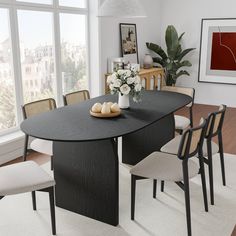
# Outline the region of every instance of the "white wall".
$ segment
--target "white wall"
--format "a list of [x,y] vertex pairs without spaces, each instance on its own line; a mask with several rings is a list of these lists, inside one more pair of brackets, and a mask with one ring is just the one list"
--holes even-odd
[[[198,49],[188,55],[188,59],[190,59],[194,66],[189,70],[192,77],[182,77],[178,82],[179,85],[193,87],[196,89],[196,103],[209,104],[217,104],[224,103],[229,106],[236,107],[236,85],[209,84],[203,83],[198,83],[198,78],[199,52],[200,42],[201,20],[203,18],[220,18],[235,17],[236,1],[232,0],[223,1],[219,0],[180,0],[176,1],[170,0],[163,0],[161,3],[161,31],[162,39],[164,39],[164,35],[167,25],[172,24],[175,26],[179,33],[186,32],[183,42],[185,47],[194,47]],[[162,46],[164,43],[162,40]]]
[[100,37],[101,43],[100,47],[101,51],[100,50],[101,70],[101,85],[104,89],[104,74],[107,73],[107,59],[114,57],[121,57],[120,46],[120,42],[119,23],[133,23],[137,24],[137,29],[139,60],[141,63],[144,56],[147,51],[145,42],[156,42],[156,43],[160,41],[160,0],[139,0],[143,6],[147,14],[147,18],[126,19],[108,18],[100,18]]

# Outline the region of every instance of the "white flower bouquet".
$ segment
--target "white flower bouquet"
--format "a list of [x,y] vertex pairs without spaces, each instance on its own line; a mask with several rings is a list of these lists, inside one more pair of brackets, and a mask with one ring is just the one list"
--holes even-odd
[[120,93],[122,96],[125,95],[130,95],[132,96],[134,101],[137,102],[141,101],[141,92],[143,89],[140,77],[138,75],[138,71],[134,68],[130,68],[132,69],[119,70],[110,75],[107,80],[107,83],[109,86],[111,93],[114,94]]

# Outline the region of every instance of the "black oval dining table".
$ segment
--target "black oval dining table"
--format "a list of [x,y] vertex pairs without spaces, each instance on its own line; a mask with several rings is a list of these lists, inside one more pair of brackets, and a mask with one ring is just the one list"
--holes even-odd
[[136,164],[154,151],[158,151],[166,143],[173,138],[175,133],[174,112],[188,104],[192,101],[192,98],[186,95],[164,91],[144,91],[142,95],[142,102],[136,103],[130,99],[130,108],[123,110],[119,117],[102,119],[91,116],[89,111],[94,103],[98,102],[102,103],[107,101],[117,102],[117,95],[106,95],[94,98],[77,104],[59,108],[52,111],[33,116],[27,119],[21,123],[21,130],[25,133],[33,137],[53,141],[54,175],[56,182],[56,205],[60,207],[83,215],[115,226],[119,224],[119,180],[118,137],[122,137],[122,162],[131,165]]

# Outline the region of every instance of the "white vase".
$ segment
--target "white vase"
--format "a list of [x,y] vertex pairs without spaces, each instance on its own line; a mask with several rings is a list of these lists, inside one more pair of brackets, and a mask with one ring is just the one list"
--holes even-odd
[[144,58],[143,63],[144,69],[148,69],[153,67],[153,59],[150,54],[146,54]]
[[125,109],[129,108],[130,105],[129,100],[129,95],[121,95],[121,93],[119,93],[118,104],[121,109]]

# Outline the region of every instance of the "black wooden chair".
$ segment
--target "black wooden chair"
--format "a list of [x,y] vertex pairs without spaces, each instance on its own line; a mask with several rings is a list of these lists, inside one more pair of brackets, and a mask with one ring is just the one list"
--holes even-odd
[[188,108],[189,112],[189,118],[184,116],[176,115],[174,116],[175,120],[175,128],[178,133],[182,134],[184,131],[185,130],[190,127],[193,127],[193,109],[195,93],[195,89],[193,88],[184,87],[172,86],[163,86],[162,89],[164,91],[174,92],[184,94],[189,96],[192,97],[192,102],[186,106]]
[[88,90],[82,90],[78,91],[66,94],[63,97],[65,107],[67,105],[69,105],[76,104],[83,101],[90,99],[90,95]]
[[[207,121],[207,126],[203,149],[204,162],[208,165],[209,171],[210,194],[211,204],[214,205],[214,192],[213,171],[213,166],[212,159],[213,155],[219,153],[221,165],[222,178],[222,182],[225,187],[226,185],[225,169],[224,158],[223,142],[222,135],[222,131],[224,120],[226,109],[226,105],[222,105],[219,107],[219,111],[214,112],[210,114],[209,115]],[[213,137],[216,137],[217,135],[218,141],[218,145],[214,142],[212,141]]]
[[[24,119],[26,119],[32,116],[45,112],[55,109],[56,109],[56,103],[54,99],[50,98],[46,99],[40,100],[29,103],[28,103],[22,106],[22,110]],[[52,148],[53,143],[52,141],[44,140],[36,138],[31,142],[30,147],[33,150],[37,152],[45,154],[51,156],[51,170],[53,170],[53,146]],[[27,157],[28,149],[29,135],[26,134],[25,137],[24,151],[23,156],[23,160],[26,161]]]
[[[137,164],[130,170],[131,176],[131,219],[134,220],[135,206],[135,198],[136,180],[143,178],[147,178],[164,181],[168,181],[175,182],[185,193],[186,216],[187,220],[187,226],[188,236],[192,235],[191,234],[191,214],[190,207],[189,184],[189,179],[199,174],[201,174],[203,196],[204,200],[204,205],[206,213],[208,210],[207,195],[205,177],[204,166],[204,162],[202,152],[202,148],[205,134],[206,126],[206,121],[203,119],[201,119],[200,125],[195,128],[188,129],[182,136],[177,155],[159,152],[154,152]],[[199,156],[199,165],[195,162],[189,159],[193,157],[198,154]]]
[[[204,138],[203,149],[204,163],[208,165],[209,171],[210,194],[211,204],[214,205],[214,195],[213,172],[213,168],[212,159],[213,155],[218,153],[219,152],[221,164],[222,180],[224,187],[226,184],[225,170],[224,159],[223,143],[222,136],[222,129],[226,110],[226,106],[225,105],[221,105],[218,111],[209,114],[207,119],[205,139]],[[177,154],[180,141],[182,137],[181,136],[177,136],[161,148],[161,151],[167,153],[173,154]],[[212,141],[213,137],[217,137],[216,136],[218,137],[218,144]],[[162,180],[162,192],[164,189],[164,183]],[[156,184],[155,181],[154,184]]]
[[52,234],[56,235],[55,211],[54,192],[55,180],[47,173],[34,162],[32,160],[6,166],[0,168],[0,199],[6,196],[29,192],[31,192],[32,196],[33,210],[36,210],[36,191],[41,191],[49,193],[50,207],[51,214]]

